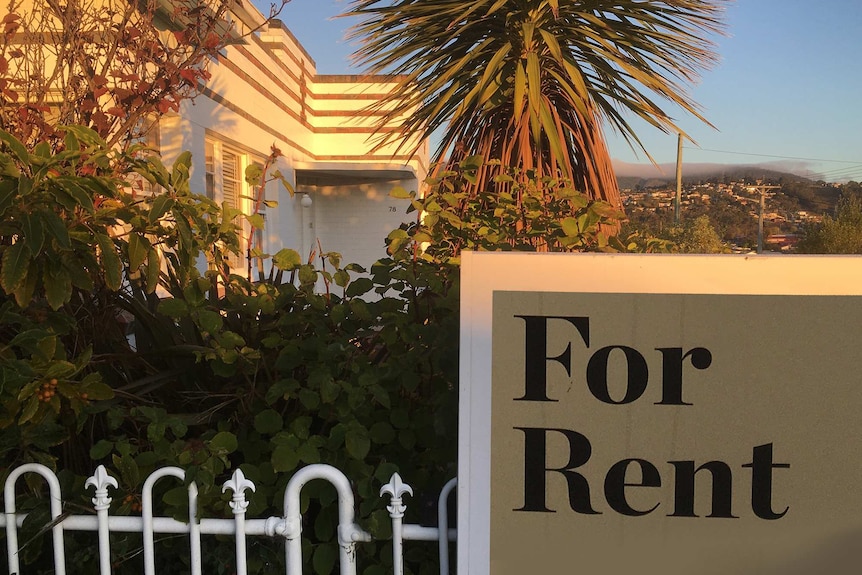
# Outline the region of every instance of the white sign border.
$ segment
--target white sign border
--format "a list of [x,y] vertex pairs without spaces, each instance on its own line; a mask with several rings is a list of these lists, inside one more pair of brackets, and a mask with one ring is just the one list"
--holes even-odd
[[490,503],[492,303],[494,291],[594,293],[791,295],[862,295],[862,256],[718,255],[620,254],[561,254],[462,252],[459,393],[457,572],[473,575],[490,575]]

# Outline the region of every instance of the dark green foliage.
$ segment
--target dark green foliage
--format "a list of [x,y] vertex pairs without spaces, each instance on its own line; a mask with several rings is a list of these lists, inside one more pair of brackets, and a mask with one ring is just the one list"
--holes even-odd
[[788,182],[782,182],[782,192],[789,197],[796,199],[800,209],[817,213],[826,213],[835,209],[842,193],[840,188],[832,185],[828,185],[823,182],[797,181],[790,181]]
[[446,171],[431,181],[431,185],[422,199],[398,189],[393,194],[411,199],[410,211],[420,214],[416,224],[391,232],[388,238],[390,253],[402,253],[406,245],[413,251],[412,256],[421,261],[447,264],[458,263],[461,250],[488,251],[626,251],[624,247],[615,236],[606,232],[616,228],[623,214],[605,202],[592,200],[570,187],[567,182],[547,177],[539,178],[533,170],[523,172],[508,168],[490,184],[476,192],[467,185],[475,183],[482,165],[481,157],[473,156],[464,159],[455,170]]
[[[456,292],[447,292],[437,270],[408,269],[395,259],[376,267],[372,278],[350,279],[361,269],[341,265],[337,254],[325,254],[328,272],[301,263],[296,253],[286,249],[273,256],[273,274],[256,284],[229,274],[223,257],[239,245],[234,215],[188,190],[189,155],[182,155],[173,168],[114,154],[89,130],[69,129],[68,151],[50,157],[30,152],[5,133],[0,151],[0,203],[3,210],[0,281],[0,375],[0,452],[6,469],[33,460],[64,471],[64,489],[78,513],[90,507],[82,482],[102,462],[121,483],[114,499],[118,514],[139,512],[141,482],[152,470],[165,465],[181,465],[199,486],[203,515],[230,516],[220,487],[230,469],[240,467],[257,485],[248,513],[256,516],[281,514],[283,490],[293,470],[310,463],[325,462],[340,468],[354,481],[361,524],[380,538],[388,536],[389,518],[377,491],[398,470],[421,493],[433,496],[455,472],[457,333]],[[314,543],[307,556],[318,573],[329,572],[335,553],[335,500],[328,487],[312,483],[302,496]],[[107,173],[120,158],[164,192],[151,198],[137,199]],[[161,513],[185,517],[185,488],[167,481],[159,494]],[[131,535],[114,541],[119,573],[137,569],[140,540]],[[276,545],[255,555],[252,572],[283,558]],[[232,552],[229,544],[208,552],[215,573]],[[80,564],[94,566],[95,555],[77,550],[70,539],[71,552]],[[36,543],[28,546],[27,558],[47,566]],[[205,256],[211,270],[202,275],[194,265]],[[170,548],[185,549],[185,542],[169,542],[164,556],[171,562]],[[329,287],[325,295],[313,291],[320,276]],[[42,488],[35,479],[26,490],[36,495]],[[365,297],[375,289],[386,292],[386,297]],[[135,346],[130,346],[126,325],[131,325]],[[379,555],[372,545],[359,553]]]
[[[472,157],[441,177],[422,200],[399,188],[392,193],[425,217],[389,235],[389,255],[366,273],[355,265],[342,265],[338,254],[323,254],[325,270],[304,262],[288,248],[272,256],[272,272],[255,282],[229,273],[224,256],[238,247],[236,215],[189,191],[187,153],[169,170],[156,161],[119,157],[90,131],[71,128],[66,152],[50,156],[31,152],[6,135],[0,151],[0,207],[3,211],[0,265],[0,450],[5,470],[31,460],[59,469],[70,512],[83,513],[92,508],[82,483],[102,463],[119,482],[112,513],[139,513],[143,479],[156,468],[177,465],[199,486],[202,516],[231,516],[221,484],[237,466],[257,485],[248,512],[253,518],[282,514],[283,490],[294,471],[307,464],[323,462],[339,467],[354,483],[359,524],[383,542],[359,546],[360,564],[370,574],[389,561],[390,519],[378,491],[396,470],[421,495],[432,499],[456,471],[458,338],[458,260],[461,250],[611,250],[616,243],[601,232],[620,216],[606,204],[590,201],[561,183],[516,173],[503,176],[486,194],[464,192],[482,160]],[[327,483],[311,482],[302,493],[306,559],[317,574],[332,572],[337,554],[335,492]],[[28,482],[21,499],[22,509],[34,509],[22,536],[34,571],[51,569],[37,532],[44,523],[41,481]],[[160,195],[137,199],[104,171],[119,160],[162,189]],[[140,535],[118,535],[112,539],[116,573],[140,572]],[[157,512],[183,519],[187,516],[186,486],[166,480],[158,485]],[[278,542],[252,541],[250,572],[282,569],[283,551]],[[157,556],[165,572],[185,573],[186,540],[169,537],[159,544]],[[231,573],[232,546],[205,538],[208,573]],[[96,570],[91,537],[81,534],[66,538],[70,557],[84,571]],[[409,551],[411,573],[434,573],[435,545],[415,544]],[[408,503],[408,522],[437,521],[420,497]],[[209,263],[204,274],[195,265],[203,258]],[[327,287],[323,294],[314,289],[320,279]]]
[[667,244],[667,251],[679,253],[704,254],[711,254],[730,253],[730,248],[722,239],[712,224],[708,215],[704,214],[692,219],[686,219],[679,225],[667,227],[658,234]]
[[812,224],[805,229],[804,234],[797,247],[798,253],[823,254],[862,254],[862,199],[857,195],[848,195],[841,198],[833,216],[825,215],[820,223]]

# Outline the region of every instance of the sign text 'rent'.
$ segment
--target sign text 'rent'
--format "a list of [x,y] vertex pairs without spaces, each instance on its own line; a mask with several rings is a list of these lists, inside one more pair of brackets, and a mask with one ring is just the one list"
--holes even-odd
[[[514,511],[547,513],[556,511],[549,507],[546,484],[549,472],[559,474],[566,480],[569,507],[578,514],[597,515],[603,513],[594,507],[590,478],[578,469],[587,464],[592,454],[592,445],[586,436],[571,428],[515,427],[524,436],[524,504]],[[548,367],[551,362],[560,364],[569,378],[577,367],[572,365],[572,344],[583,345],[591,351],[590,318],[581,316],[514,315],[524,322],[525,362],[523,395],[513,400],[531,402],[558,402],[548,390]],[[649,361],[642,351],[626,345],[611,344],[600,347],[592,353],[583,369],[588,390],[595,399],[607,405],[625,405],[641,400],[650,383]],[[706,475],[711,479],[711,510],[705,517],[734,519],[733,470],[730,463],[718,460],[699,463],[693,460],[666,461],[665,471],[673,474],[673,500],[666,515],[670,517],[699,517],[695,505],[695,489],[704,487]],[[607,504],[613,511],[626,516],[644,516],[657,511],[663,502],[637,508],[629,502],[628,493],[633,490],[662,487],[663,477],[659,466],[643,458],[625,458],[613,464],[605,473],[602,489]],[[692,406],[684,397],[683,373],[689,364],[696,370],[707,370],[712,363],[713,355],[708,348],[656,347],[648,354],[661,364],[661,397],[654,406]],[[790,468],[788,463],[774,463],[772,442],[753,447],[750,461],[737,465],[751,471],[750,508],[754,515],[764,520],[777,520],[785,516],[790,508],[772,502],[774,470]],[[571,325],[571,335],[563,352],[549,357],[549,325],[550,321],[565,322]],[[563,466],[549,467],[547,455],[548,440],[552,437],[563,438],[568,448],[568,462]],[[621,395],[618,385],[611,386],[608,375],[615,364],[624,369],[626,376]],[[633,467],[639,474],[639,480],[631,479]]]

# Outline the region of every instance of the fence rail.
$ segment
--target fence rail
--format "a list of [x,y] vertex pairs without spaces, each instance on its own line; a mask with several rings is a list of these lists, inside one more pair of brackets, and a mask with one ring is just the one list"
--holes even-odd
[[[71,515],[63,513],[63,500],[59,481],[53,471],[41,464],[26,464],[15,469],[9,474],[4,487],[4,513],[0,520],[0,527],[5,528],[9,574],[20,574],[18,531],[27,515],[16,512],[16,483],[25,474],[35,474],[44,478],[48,485],[55,574],[66,575],[64,531],[97,532],[100,575],[111,575],[110,533],[142,533],[144,575],[155,575],[155,534],[187,534],[189,538],[189,555],[192,575],[202,575],[201,535],[228,535],[234,538],[237,575],[247,575],[246,537],[262,536],[284,540],[286,575],[302,575],[300,492],[309,481],[321,479],[335,486],[338,497],[338,536],[340,575],[355,575],[357,570],[355,549],[357,544],[372,541],[372,536],[355,522],[355,501],[349,480],[341,471],[329,465],[317,464],[304,467],[291,477],[284,494],[283,516],[258,519],[245,517],[249,503],[245,492],[255,490],[255,486],[238,468],[222,487],[222,492],[230,492],[233,519],[198,518],[198,489],[193,481],[188,487],[188,523],[168,517],[156,517],[153,513],[153,488],[159,480],[169,477],[185,481],[185,470],[175,467],[159,468],[146,479],[142,491],[141,516],[111,516],[109,512],[112,501],[108,488],[117,488],[118,482],[100,465],[84,485],[94,489],[93,505],[96,515]],[[450,480],[441,491],[438,501],[438,528],[402,523],[406,507],[403,497],[414,493],[396,472],[387,484],[381,487],[380,497],[389,496],[388,510],[392,523],[393,575],[403,575],[403,541],[437,541],[441,575],[449,574],[449,543],[456,539],[456,531],[449,528],[447,502],[456,484],[456,479]]]

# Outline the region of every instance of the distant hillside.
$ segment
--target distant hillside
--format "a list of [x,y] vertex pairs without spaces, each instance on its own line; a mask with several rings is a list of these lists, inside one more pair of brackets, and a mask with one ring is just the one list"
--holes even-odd
[[[809,179],[799,175],[765,166],[753,165],[691,164],[683,166],[683,185],[689,185],[703,183],[714,183],[740,181],[754,183],[758,180],[774,183],[799,182],[813,183]],[[666,164],[659,166],[616,163],[618,185],[622,189],[645,189],[665,187],[675,185],[675,166]]]
[[[754,184],[759,181],[766,184],[781,185],[776,198],[772,201],[773,207],[781,205],[790,210],[802,210],[815,214],[832,214],[842,194],[843,186],[817,182],[794,173],[773,169],[772,167],[756,165],[735,165],[701,164],[684,167],[683,178],[683,185],[687,188],[694,185],[739,182],[745,184]],[[617,178],[621,190],[629,190],[633,191],[671,189],[675,187],[675,174],[670,173],[672,166],[659,166],[626,164],[622,166]]]
[[843,188],[830,185],[823,185],[809,181],[807,182],[792,182],[784,183],[781,190],[786,197],[795,199],[798,203],[799,209],[819,214],[832,214],[834,211],[843,192]]

